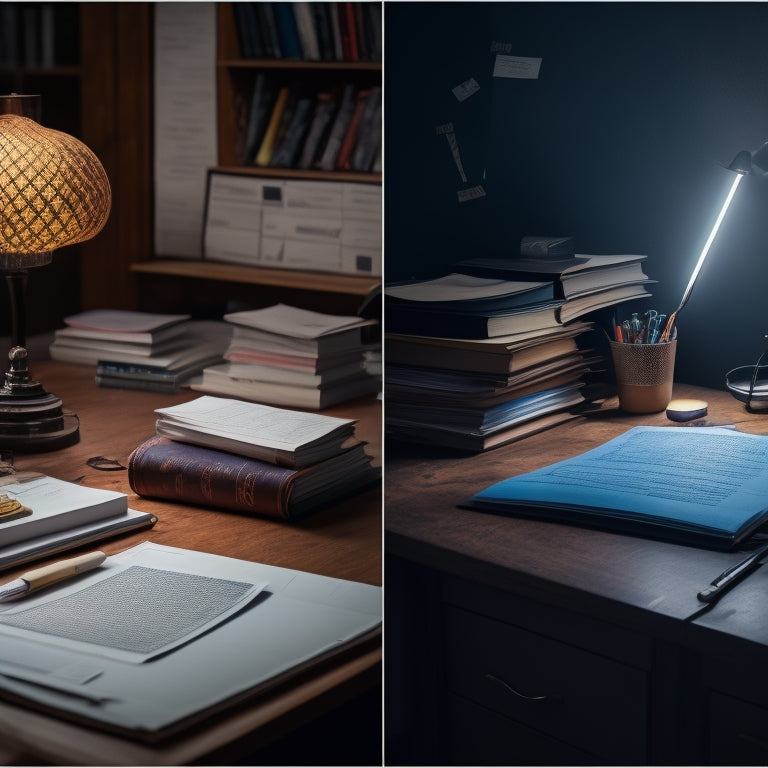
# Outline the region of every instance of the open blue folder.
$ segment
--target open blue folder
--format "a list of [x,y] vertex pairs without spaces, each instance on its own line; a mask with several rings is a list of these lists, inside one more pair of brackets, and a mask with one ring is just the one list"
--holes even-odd
[[729,550],[746,539],[768,520],[768,436],[747,434],[728,428],[704,427],[636,427],[596,448],[573,458],[496,483],[475,495],[463,505],[474,509],[588,526],[693,545]]

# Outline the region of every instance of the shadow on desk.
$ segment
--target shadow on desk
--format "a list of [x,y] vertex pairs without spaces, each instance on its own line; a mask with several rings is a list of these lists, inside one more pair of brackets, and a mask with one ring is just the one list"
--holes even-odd
[[[325,766],[382,766],[382,687],[377,686],[342,705],[338,708],[318,718],[258,751],[247,755],[236,762],[228,761],[226,765],[266,765],[281,766],[302,765]],[[206,760],[207,764],[223,764],[217,754]]]

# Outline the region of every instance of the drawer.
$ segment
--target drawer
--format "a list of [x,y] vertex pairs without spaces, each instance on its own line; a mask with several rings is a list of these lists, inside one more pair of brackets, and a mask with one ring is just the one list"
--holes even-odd
[[715,765],[768,765],[768,709],[714,691],[711,696],[709,732],[710,750],[709,763]]
[[[445,605],[446,678],[450,690],[521,724],[572,746],[616,763],[647,763],[648,705],[648,676],[646,672],[584,650],[573,645],[452,606]],[[562,626],[563,638],[568,638],[567,623]]]
[[550,766],[595,765],[599,763],[596,757],[556,740],[459,697],[451,694],[446,700],[446,730],[443,745],[447,750],[448,762],[454,765],[513,765]]

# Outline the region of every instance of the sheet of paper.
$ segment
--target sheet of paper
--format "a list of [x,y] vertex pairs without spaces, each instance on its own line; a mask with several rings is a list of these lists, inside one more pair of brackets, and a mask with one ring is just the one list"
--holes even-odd
[[207,169],[217,163],[216,102],[216,31],[215,4],[206,2],[157,3],[154,9],[155,29],[155,248],[156,254],[195,258],[201,258]]
[[255,177],[211,172],[208,181],[204,249],[205,258],[210,259],[255,264],[260,260],[260,244],[263,188],[266,181]]
[[538,57],[526,57],[512,56],[500,54],[496,56],[493,73],[494,77],[518,79],[538,79],[542,59]]
[[267,586],[264,582],[237,581],[174,570],[136,565],[119,566],[113,558],[86,582],[76,580],[63,585],[60,590],[42,592],[37,599],[27,599],[16,603],[0,615],[3,633],[128,662],[142,663],[168,652],[210,630],[247,605]]
[[456,273],[452,273],[441,278],[400,285],[392,285],[385,288],[386,296],[405,300],[429,302],[448,301],[459,301],[497,297],[524,291],[545,285],[545,283],[530,281],[509,281],[496,278],[478,277]]
[[280,335],[303,339],[316,339],[347,329],[369,325],[373,322],[357,316],[349,315],[340,316],[316,312],[279,303],[266,308],[227,314],[223,319],[236,324]]
[[308,442],[321,438],[341,426],[354,423],[354,421],[320,414],[295,411],[232,399],[206,395],[183,404],[155,410],[159,415],[175,423],[208,433],[237,439],[245,442],[270,446],[284,450],[294,450]]

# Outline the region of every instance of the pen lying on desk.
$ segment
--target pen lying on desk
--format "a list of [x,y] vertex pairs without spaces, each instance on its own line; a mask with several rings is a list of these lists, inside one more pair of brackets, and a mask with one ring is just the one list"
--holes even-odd
[[23,574],[19,578],[0,586],[0,602],[15,600],[21,598],[34,591],[91,570],[101,565],[107,557],[102,551],[96,551],[76,557],[61,561],[29,571]]
[[743,560],[720,574],[710,585],[696,595],[700,601],[707,603],[713,602],[738,581],[752,571],[758,565],[760,560],[768,553],[768,544],[764,544]]

